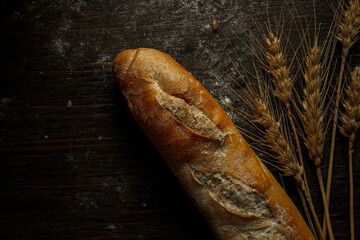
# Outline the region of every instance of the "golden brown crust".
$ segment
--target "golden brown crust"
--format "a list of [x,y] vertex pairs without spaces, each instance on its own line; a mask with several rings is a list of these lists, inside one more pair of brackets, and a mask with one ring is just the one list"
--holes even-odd
[[[164,158],[187,192],[190,197],[198,207],[219,239],[314,239],[302,217],[292,202],[269,171],[258,158],[243,138],[219,104],[193,76],[168,55],[153,49],[140,48],[135,50],[125,50],[116,57],[113,64],[113,72],[118,84],[122,91],[133,117]],[[202,128],[200,124],[206,122],[222,134],[211,136],[197,130]],[[251,207],[247,207],[255,203],[259,203]]]

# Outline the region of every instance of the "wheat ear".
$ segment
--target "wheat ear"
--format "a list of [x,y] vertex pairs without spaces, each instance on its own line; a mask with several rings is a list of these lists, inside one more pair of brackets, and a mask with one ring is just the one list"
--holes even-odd
[[358,39],[357,36],[360,26],[360,0],[350,0],[347,8],[346,11],[343,11],[343,16],[342,21],[339,27],[340,27],[340,32],[338,38],[338,40],[342,43],[343,47],[342,54],[346,56],[347,56],[350,49]]
[[303,75],[305,82],[304,95],[304,99],[302,103],[302,108],[303,110],[301,116],[302,123],[304,127],[305,136],[304,141],[308,151],[310,159],[314,162],[316,169],[324,206],[324,213],[327,224],[330,239],[334,239],[326,197],[320,166],[323,153],[325,139],[324,120],[324,108],[323,110],[324,100],[322,90],[322,77],[321,73],[322,69],[321,64],[321,48],[315,44],[310,50],[306,59],[306,67]]
[[282,133],[280,126],[280,122],[276,121],[265,102],[260,99],[254,97],[253,102],[254,119],[265,129],[265,137],[270,149],[274,152],[274,156],[279,165],[281,166],[280,169],[284,174],[285,176],[289,176],[295,179],[296,183],[303,192],[308,203],[313,216],[318,234],[324,240],[320,224],[313,206],[309,189],[306,186],[305,182],[303,178],[304,172],[303,166],[299,164],[294,155],[286,139]]
[[285,104],[291,102],[291,92],[293,85],[292,81],[289,76],[290,75],[290,71],[286,64],[286,59],[284,55],[281,50],[281,40],[277,37],[270,31],[268,35],[265,39],[267,47],[265,55],[268,65],[268,70],[267,68],[268,73],[272,76],[272,79],[274,83],[275,89],[275,95]]
[[302,186],[303,190],[305,187],[302,180],[303,171],[303,167],[299,165],[290,147],[282,133],[280,129],[280,122],[277,122],[267,106],[261,99],[255,98],[254,101],[254,116],[255,122],[259,123],[265,130],[265,136],[270,148],[275,154],[275,159],[279,164],[285,176],[289,176],[294,178]]
[[[333,123],[331,139],[330,154],[328,168],[327,180],[326,191],[326,196],[327,204],[329,205],[330,198],[330,194],[332,175],[334,157],[335,141],[337,125],[338,111],[342,85],[343,73],[344,75],[345,62],[350,49],[354,44],[357,40],[357,35],[359,31],[360,25],[360,0],[350,0],[346,10],[342,9],[340,13],[341,17],[338,16],[339,20],[339,25],[340,31],[338,36],[338,40],[342,43],[343,47],[341,64],[338,83],[337,84],[337,89],[333,120]],[[323,230],[326,235],[326,226],[324,220],[323,226]]]
[[353,144],[355,140],[355,134],[360,127],[360,66],[357,66],[351,74],[351,80],[346,90],[346,98],[342,100],[345,109],[345,113],[341,115],[342,126],[340,128],[341,133],[346,137],[349,138],[349,169],[350,191],[350,222],[351,236],[351,240],[355,240],[354,222],[353,185],[353,171],[352,166]]

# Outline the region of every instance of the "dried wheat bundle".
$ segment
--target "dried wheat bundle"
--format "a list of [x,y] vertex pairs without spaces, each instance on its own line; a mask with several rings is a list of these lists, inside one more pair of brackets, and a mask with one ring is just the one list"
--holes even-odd
[[[275,167],[279,168],[285,175],[294,178],[298,186],[306,197],[308,204],[304,204],[305,209],[308,206],[313,216],[317,235],[321,239],[326,239],[326,233],[329,232],[329,238],[334,239],[330,221],[330,215],[328,209],[331,180],[339,104],[341,95],[342,83],[346,61],[349,51],[358,39],[357,35],[360,29],[360,0],[350,0],[346,6],[341,6],[339,11],[335,11],[335,20],[331,26],[323,44],[319,40],[321,24],[317,24],[314,2],[314,28],[306,20],[302,21],[295,18],[300,15],[295,11],[291,13],[301,40],[300,46],[294,46],[287,38],[281,18],[277,21],[278,27],[276,31],[272,31],[269,15],[266,27],[257,26],[263,37],[263,41],[251,33],[252,44],[246,44],[257,60],[256,65],[266,72],[273,83],[269,85],[262,77],[259,81],[257,68],[254,75],[258,82],[266,91],[260,90],[259,94],[252,92],[248,93],[246,101],[251,103],[253,122],[259,124],[264,128],[260,131],[266,141],[266,146],[261,150],[266,151],[270,150],[275,160]],[[352,73],[352,81],[346,91],[347,98],[342,100],[346,112],[340,115],[343,124],[340,130],[349,140],[349,163],[353,149],[354,133],[360,126],[360,79],[357,86],[354,79],[359,79],[360,72],[359,67]],[[322,230],[318,221],[311,199],[310,191],[307,183],[302,156],[302,149],[299,142],[298,133],[308,150],[309,157],[315,165],[324,206],[324,224]],[[326,193],[322,179],[320,167],[322,162],[325,139],[331,120],[333,124]],[[342,43],[342,51],[340,72],[335,73],[333,57],[337,40]],[[279,113],[274,111],[268,97],[269,92],[280,101]],[[304,81],[302,97],[294,88],[300,74]],[[295,56],[288,62],[284,42],[291,46]],[[314,29],[315,42],[311,43],[309,29]],[[291,143],[292,139],[296,141],[296,149],[299,155],[295,155]],[[326,94],[334,87],[334,100],[324,101],[333,97]],[[331,82],[333,78],[330,73],[333,69],[336,77],[336,87]],[[296,120],[301,120],[302,128],[295,127]],[[260,50],[261,54],[251,49],[255,46]],[[298,49],[305,49],[304,55],[299,54]],[[280,122],[278,115],[285,116]],[[292,110],[296,111],[294,116]],[[354,120],[356,115],[358,120]],[[337,24],[337,28],[333,27]]]
[[[302,152],[297,132],[297,129],[294,122],[293,115],[291,110],[292,96],[293,81],[290,77],[291,72],[289,68],[286,63],[286,57],[284,53],[281,48],[281,38],[274,35],[274,34],[270,29],[266,38],[265,39],[266,47],[264,53],[266,59],[267,65],[266,71],[268,72],[271,77],[273,81],[274,89],[274,94],[285,106],[286,114],[288,118],[296,144],[300,164],[298,163],[299,166],[302,167],[303,183],[305,185],[301,185],[301,189],[305,192],[306,199],[314,219],[317,232],[321,239],[325,238],[324,237],[318,221],[318,218],[314,209],[310,193],[310,190],[308,186],[305,172],[303,168],[303,163]],[[331,226],[330,221],[328,211],[328,209],[325,209],[328,221],[328,225]],[[269,145],[274,151],[274,146]],[[330,226],[330,232],[332,237],[332,231]],[[313,74],[315,72],[308,72],[309,74]],[[327,207],[327,203],[323,205]],[[321,147],[324,144],[320,144]],[[319,151],[323,151],[320,148]],[[284,156],[288,156],[285,153]],[[281,149],[284,151],[286,149]],[[310,128],[310,124],[308,128]],[[290,161],[292,162],[292,158]]]

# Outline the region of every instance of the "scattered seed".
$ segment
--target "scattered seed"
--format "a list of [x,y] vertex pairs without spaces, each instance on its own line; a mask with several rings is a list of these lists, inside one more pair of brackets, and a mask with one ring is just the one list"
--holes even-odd
[[69,110],[72,106],[72,101],[70,100],[69,99],[67,103],[67,107]]
[[215,33],[218,29],[218,25],[215,19],[216,18],[213,18],[212,23],[212,29]]

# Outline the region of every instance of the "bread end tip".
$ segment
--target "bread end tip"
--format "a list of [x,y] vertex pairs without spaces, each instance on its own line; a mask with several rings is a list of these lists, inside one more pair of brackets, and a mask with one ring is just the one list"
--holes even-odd
[[122,79],[128,71],[128,70],[132,63],[135,57],[136,50],[132,49],[128,49],[121,52],[114,58],[112,67],[113,73],[117,81]]

